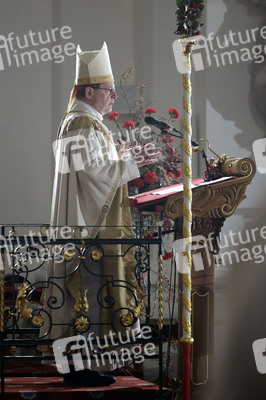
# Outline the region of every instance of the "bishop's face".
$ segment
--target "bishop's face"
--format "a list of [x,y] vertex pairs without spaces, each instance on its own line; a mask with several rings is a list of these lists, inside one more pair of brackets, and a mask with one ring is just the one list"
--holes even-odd
[[106,82],[100,84],[100,88],[92,89],[90,103],[101,115],[103,115],[111,112],[114,101],[117,97],[117,95],[115,91],[114,82]]

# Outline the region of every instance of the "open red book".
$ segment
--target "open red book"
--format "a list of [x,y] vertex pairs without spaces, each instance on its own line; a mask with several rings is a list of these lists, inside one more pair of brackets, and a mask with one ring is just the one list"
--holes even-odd
[[[178,184],[174,185],[153,190],[133,196],[129,196],[129,202],[131,207],[141,207],[149,205],[156,204],[163,202],[170,196],[179,193],[183,191],[183,182]],[[227,180],[234,179],[234,176],[227,176],[211,181],[205,182],[203,178],[199,178],[192,180],[192,190],[198,187],[206,185],[210,185],[219,182]]]

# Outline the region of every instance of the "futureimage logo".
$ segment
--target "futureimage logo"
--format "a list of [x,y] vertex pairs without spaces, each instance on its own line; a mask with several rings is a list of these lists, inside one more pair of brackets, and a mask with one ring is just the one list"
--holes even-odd
[[[86,361],[88,365],[91,365],[91,361],[94,361],[98,367],[105,366],[106,364],[113,364],[114,359],[117,364],[121,362],[133,361],[136,363],[142,363],[145,355],[150,357],[156,355],[156,348],[154,344],[150,342],[143,345],[134,343],[138,337],[146,340],[151,338],[151,328],[147,326],[143,326],[140,330],[138,328],[132,329],[130,334],[127,332],[124,338],[119,331],[116,339],[115,337],[114,339],[115,333],[110,330],[108,334],[104,335],[102,339],[97,336],[94,336],[94,332],[90,333],[87,338],[83,335],[78,335],[53,341],[53,349],[56,365],[58,372],[65,374],[70,372],[69,363],[72,362],[76,371],[83,370],[84,368],[84,361]],[[93,341],[97,341],[94,347]],[[124,345],[129,345],[126,347],[120,347]]]
[[[260,40],[266,40],[266,26],[259,28],[258,27],[242,32],[234,32],[231,30],[221,38],[212,32],[206,37],[202,35],[199,35],[194,38],[195,42],[191,56],[191,63],[195,71],[200,71],[213,66],[218,68],[224,66],[236,63],[245,62],[255,60],[255,63],[261,63],[264,61],[266,52],[266,46],[259,43]],[[177,70],[183,74],[187,72],[186,67],[183,62],[182,48],[178,39],[173,42],[173,49]]]
[[[256,264],[260,264],[266,261],[266,244],[261,244],[259,243],[266,240],[266,226],[261,227],[256,227],[249,230],[234,232],[231,229],[228,234],[221,237],[215,237],[214,233],[210,233],[207,238],[201,235],[192,236],[191,251],[191,257],[195,271],[199,271],[211,266],[211,252],[217,261],[217,266],[227,266],[247,262],[253,262]],[[187,239],[178,239],[173,244],[173,253],[175,258],[177,271],[182,274],[187,274],[191,270],[187,262],[187,254],[189,251],[189,243]],[[219,250],[218,254],[215,253],[214,243],[217,243]]]
[[253,342],[252,346],[256,364],[257,369],[260,374],[266,374],[266,338],[261,338],[263,339],[259,339]]
[[[73,56],[76,52],[76,44],[69,42],[62,44],[54,44],[64,40],[69,40],[72,36],[71,27],[67,26],[64,26],[60,28],[53,28],[44,32],[33,32],[31,29],[28,33],[21,36],[16,36],[14,32],[10,32],[7,36],[0,35],[0,72],[11,66],[22,67],[36,63],[51,61],[56,63],[60,63],[64,61],[66,56]],[[45,48],[43,45],[49,46]]]

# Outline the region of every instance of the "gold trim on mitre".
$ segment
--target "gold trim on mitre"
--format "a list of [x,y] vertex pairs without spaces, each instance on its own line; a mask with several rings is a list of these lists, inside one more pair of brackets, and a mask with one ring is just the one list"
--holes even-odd
[[109,54],[106,42],[105,41],[101,49],[102,50],[90,51],[82,51],[78,45],[76,55],[76,70],[75,85],[79,85],[101,83],[114,81]]

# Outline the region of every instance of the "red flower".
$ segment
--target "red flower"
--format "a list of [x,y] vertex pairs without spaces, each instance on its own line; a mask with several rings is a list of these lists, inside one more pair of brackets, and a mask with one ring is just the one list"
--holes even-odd
[[167,172],[167,175],[170,180],[170,182],[173,178],[173,175],[171,171]]
[[111,121],[117,120],[118,117],[119,119],[119,115],[120,116],[118,112],[114,112],[110,114],[109,113],[108,119]]
[[167,260],[172,258],[173,256],[173,252],[165,252],[164,256],[163,257],[162,256],[163,260]]
[[175,177],[175,179],[179,179],[180,178],[182,174],[182,170],[178,168],[176,168]]
[[176,108],[172,107],[170,107],[168,111],[168,112],[170,116],[170,118],[177,119],[180,117],[180,113]]
[[155,239],[155,236],[146,234],[144,235],[144,239]]
[[174,141],[174,137],[169,135],[165,135],[161,138],[161,142],[164,143],[168,143],[172,144]]
[[148,172],[144,174],[144,181],[147,183],[151,183],[151,184],[155,182],[157,177],[154,171],[150,172],[149,170]]
[[141,178],[137,178],[133,180],[132,183],[138,190],[139,188],[144,186],[144,182]]
[[157,111],[157,109],[153,107],[149,107],[144,110],[145,112],[145,114],[151,115],[152,113],[156,113]]
[[174,150],[172,146],[168,145],[165,147],[165,150],[169,152],[169,153],[173,153]]
[[136,123],[134,121],[130,120],[129,121],[125,121],[123,125],[122,124],[122,128],[130,129],[135,126]]

